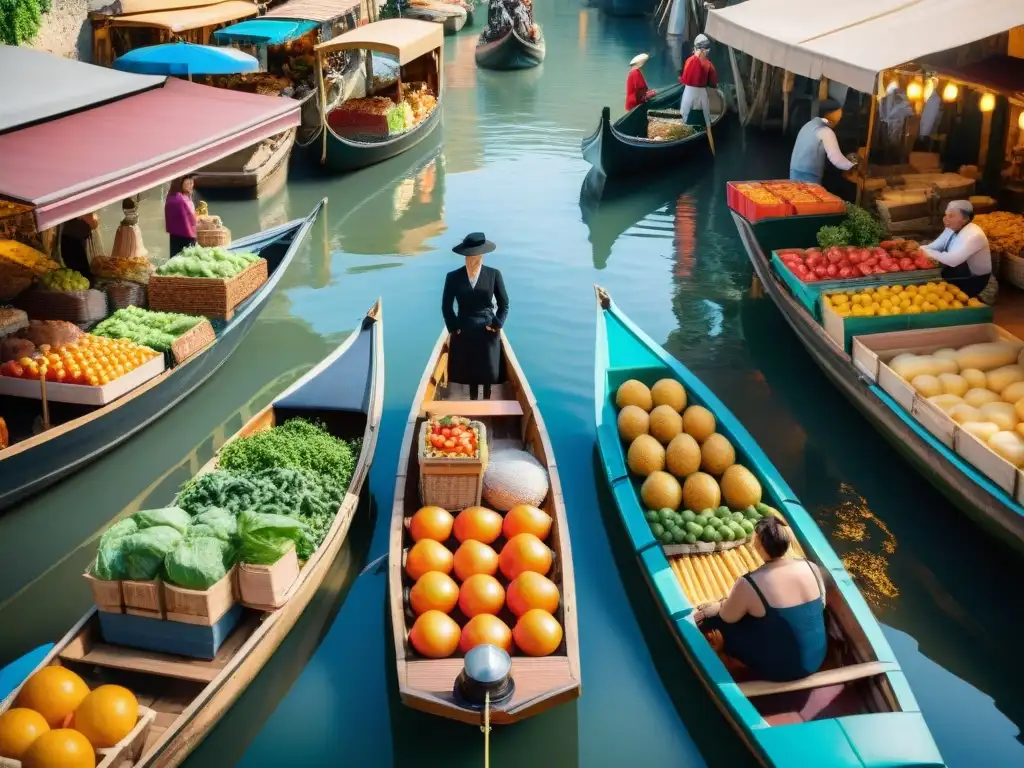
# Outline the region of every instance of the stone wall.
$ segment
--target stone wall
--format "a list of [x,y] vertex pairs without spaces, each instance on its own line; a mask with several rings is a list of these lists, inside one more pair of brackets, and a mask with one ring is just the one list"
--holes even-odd
[[62,57],[81,60],[87,62],[91,61],[91,29],[87,18],[88,8],[88,0],[51,0],[51,10],[43,15],[41,30],[35,40],[31,43],[31,47],[49,52]]

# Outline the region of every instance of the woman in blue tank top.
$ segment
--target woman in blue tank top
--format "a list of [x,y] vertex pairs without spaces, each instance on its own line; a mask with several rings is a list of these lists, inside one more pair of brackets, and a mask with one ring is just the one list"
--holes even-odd
[[824,616],[825,598],[824,587],[818,566],[804,559],[785,558],[792,541],[788,525],[779,518],[770,515],[755,526],[753,545],[766,564],[736,581],[728,597],[719,602],[700,606],[694,616],[704,634],[720,633],[725,654],[746,666],[754,678],[779,682],[800,679],[818,671],[825,660],[827,637]]

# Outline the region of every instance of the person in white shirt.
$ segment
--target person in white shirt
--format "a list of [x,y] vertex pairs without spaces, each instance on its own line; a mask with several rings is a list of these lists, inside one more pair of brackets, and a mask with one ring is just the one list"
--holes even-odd
[[844,172],[857,165],[842,154],[833,127],[842,119],[842,107],[835,101],[830,99],[822,102],[819,110],[821,117],[813,118],[803,126],[796,138],[790,164],[790,180],[816,183],[820,184],[824,175],[826,157],[832,165]]
[[941,273],[942,279],[955,285],[969,297],[980,297],[984,301],[987,296],[979,296],[983,292],[992,294],[990,303],[994,302],[995,285],[991,291],[986,290],[995,280],[992,270],[992,260],[988,240],[983,230],[973,222],[974,212],[972,204],[966,200],[955,200],[948,204],[943,220],[946,229],[935,241],[920,248],[926,255],[943,265]]

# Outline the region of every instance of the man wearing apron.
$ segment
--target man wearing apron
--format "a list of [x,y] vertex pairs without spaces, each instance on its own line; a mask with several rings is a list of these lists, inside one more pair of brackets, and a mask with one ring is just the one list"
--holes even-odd
[[699,119],[695,123],[688,118],[692,109],[702,109],[705,125],[711,125],[711,119],[708,89],[717,87],[717,73],[709,58],[711,43],[705,35],[699,34],[694,43],[694,53],[686,60],[679,80],[684,86],[680,109],[681,119],[686,123],[700,125]]
[[926,255],[943,265],[941,272],[942,279],[956,286],[970,298],[976,297],[988,304],[994,303],[997,283],[992,272],[992,261],[987,237],[982,229],[973,222],[974,213],[972,204],[966,200],[955,200],[948,204],[943,220],[946,228],[936,240],[921,249]]

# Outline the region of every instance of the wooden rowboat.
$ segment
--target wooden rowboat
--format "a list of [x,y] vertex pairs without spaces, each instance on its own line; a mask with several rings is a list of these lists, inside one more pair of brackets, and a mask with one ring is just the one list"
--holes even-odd
[[[1024,506],[937,439],[875,382],[868,379],[855,368],[851,357],[835,343],[809,313],[791,295],[772,269],[770,255],[773,249],[782,245],[764,245],[762,238],[775,239],[781,220],[769,220],[753,225],[733,212],[733,217],[750,260],[766,294],[771,298],[808,352],[826,375],[847,398],[904,457],[951,502],[990,533],[1020,551],[1024,551]],[[800,226],[802,222],[785,222],[784,227]],[[818,221],[809,221],[809,229],[816,229]],[[781,235],[786,239],[793,239],[793,235]]]
[[[765,766],[942,766],[942,759],[899,664],[880,627],[843,564],[787,484],[743,426],[691,371],[663,350],[616,307],[603,289],[598,288],[595,399],[598,444],[603,465],[627,534],[645,576],[680,647],[715,702],[755,756]],[[636,486],[626,470],[625,452],[617,431],[614,394],[620,384],[632,377],[651,384],[662,378],[674,378],[683,384],[690,403],[702,404],[717,417],[717,431],[727,437],[735,448],[738,460],[758,477],[768,503],[787,519],[797,539],[789,556],[806,557],[819,565],[826,583],[829,652],[822,670],[802,680],[780,683],[733,677],[695,624],[692,613],[699,604],[723,598],[737,578],[763,562],[749,544],[709,554],[667,557],[646,522]]]
[[7,418],[16,442],[0,452],[0,511],[80,469],[122,443],[164,414],[213,375],[228,359],[251,329],[308,234],[327,199],[316,206],[307,217],[233,242],[230,249],[255,252],[268,261],[269,275],[267,282],[241,304],[230,321],[211,321],[217,336],[214,343],[123,396],[102,407],[95,407],[58,403],[49,404],[53,428],[31,436],[32,422],[38,410],[23,398],[0,397],[0,410]]
[[467,24],[469,16],[467,9],[459,5],[441,2],[434,0],[415,0],[402,10],[403,17],[440,24],[442,24],[445,36],[457,34]]
[[[584,159],[607,177],[611,178],[649,171],[670,169],[693,157],[695,153],[711,152],[709,142],[703,129],[691,136],[673,141],[660,141],[647,138],[648,110],[679,110],[683,86],[676,84],[660,92],[653,98],[635,107],[613,123],[610,119],[610,109],[604,106],[598,127],[594,134],[582,140],[581,147]],[[718,128],[727,113],[725,97],[720,90],[710,88],[712,129]]]
[[[251,199],[273,194],[281,189],[287,181],[289,161],[296,139],[296,130],[294,128],[245,148],[202,168],[196,174],[196,187],[206,190],[227,190],[238,191]],[[315,93],[309,96],[315,100]]]
[[[253,418],[231,439],[261,431],[297,416],[320,419],[335,436],[346,439],[362,438],[361,452],[346,495],[322,544],[303,566],[283,607],[269,611],[247,610],[211,662],[105,644],[100,633],[98,611],[93,607],[31,672],[52,664],[67,666],[81,675],[91,686],[116,682],[134,691],[141,705],[155,712],[155,718],[141,719],[136,731],[121,744],[110,766],[158,767],[177,766],[197,746],[253,680],[300,617],[330,569],[349,531],[375,451],[384,396],[383,316],[379,299],[356,330],[335,351]],[[20,685],[0,703],[0,712],[6,711],[13,703]],[[209,472],[217,466],[215,457],[199,473]]]
[[[558,586],[562,597],[556,617],[564,629],[563,642],[552,655],[545,657],[512,656],[511,676],[516,688],[512,699],[490,712],[491,724],[512,724],[580,696],[581,680],[572,556],[565,508],[553,451],[535,398],[506,337],[502,333],[502,357],[506,383],[494,386],[491,400],[469,401],[462,387],[447,381],[448,333],[444,331],[436,343],[414,399],[401,447],[389,538],[389,595],[400,696],[405,705],[422,711],[473,724],[481,723],[481,711],[460,705],[453,696],[453,686],[464,665],[461,657],[432,660],[418,655],[406,639],[414,618],[406,608],[405,593],[408,586],[403,567],[403,551],[407,546],[405,521],[420,508],[419,476],[417,440],[421,423],[429,416],[460,415],[485,423],[489,448],[526,447],[547,469],[551,489],[542,507],[555,521],[547,543],[555,552],[552,570],[548,575]],[[502,616],[511,627],[512,616]]]
[[[491,42],[485,42],[481,36],[476,48],[475,55],[477,66],[487,69],[505,71],[528,69],[541,65],[546,56],[546,45],[542,30],[538,35],[538,39],[534,41],[527,40],[518,35],[513,25],[505,36]],[[538,31],[541,25],[537,25]]]

